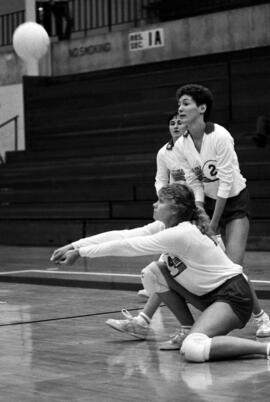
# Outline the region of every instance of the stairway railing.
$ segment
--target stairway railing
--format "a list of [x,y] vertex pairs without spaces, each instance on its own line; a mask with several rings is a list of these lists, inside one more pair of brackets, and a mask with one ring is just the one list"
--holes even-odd
[[[0,124],[0,129],[4,127],[10,123],[14,122],[14,150],[17,151],[18,151],[18,121],[19,115],[17,115],[13,117]],[[0,163],[4,163],[4,161],[1,155],[0,156]]]

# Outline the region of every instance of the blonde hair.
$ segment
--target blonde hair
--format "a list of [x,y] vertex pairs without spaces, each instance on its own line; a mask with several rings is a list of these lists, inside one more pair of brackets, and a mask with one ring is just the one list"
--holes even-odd
[[195,201],[193,190],[185,184],[176,183],[172,183],[161,188],[158,194],[160,198],[168,200],[173,200],[176,207],[177,207],[179,215],[179,221],[189,221],[195,224],[203,234],[211,235],[210,226],[210,220],[208,216],[203,209],[197,207]]

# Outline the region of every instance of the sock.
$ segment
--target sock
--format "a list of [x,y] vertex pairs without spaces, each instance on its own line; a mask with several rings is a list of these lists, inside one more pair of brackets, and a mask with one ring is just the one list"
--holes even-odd
[[142,312],[141,311],[137,317],[138,323],[144,326],[148,326],[150,324],[151,320],[145,313]]
[[268,343],[267,346],[267,353],[266,357],[269,361],[270,359],[270,343]]
[[253,316],[255,319],[259,319],[262,318],[263,314],[265,313],[263,309],[257,314],[253,314]]
[[193,326],[189,325],[182,325],[181,328],[182,329],[186,332],[188,332],[191,328]]

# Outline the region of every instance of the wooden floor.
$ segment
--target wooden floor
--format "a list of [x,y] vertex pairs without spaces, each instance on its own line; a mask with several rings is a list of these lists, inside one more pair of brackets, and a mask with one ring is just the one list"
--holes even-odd
[[[254,358],[198,364],[186,363],[177,351],[163,352],[158,350],[158,343],[163,340],[177,328],[176,320],[164,305],[158,310],[153,321],[151,333],[147,341],[137,341],[106,326],[105,321],[109,318],[121,318],[121,308],[128,308],[134,315],[144,306],[135,291],[109,290],[67,286],[46,286],[38,284],[0,282],[0,338],[2,347],[0,361],[0,402],[41,402],[45,401],[58,402],[62,401],[69,402],[153,401],[157,402],[182,401],[188,402],[197,401],[222,402],[249,401],[264,402],[270,399],[270,362],[263,358]],[[19,248],[9,260],[17,271],[26,270],[26,260],[35,261],[35,268],[46,269],[41,260],[47,252],[40,250],[36,255],[30,250]],[[254,339],[255,327],[251,321],[244,330],[234,332],[237,335]],[[270,312],[270,299],[260,300],[266,311]],[[257,254],[253,259],[258,265],[266,267],[266,260],[263,255],[260,265]],[[265,275],[261,274],[257,279],[269,278],[269,273],[265,268]],[[8,260],[4,259],[3,270],[8,269]],[[4,255],[4,249],[0,247],[0,254]],[[199,314],[194,310],[194,315]]]

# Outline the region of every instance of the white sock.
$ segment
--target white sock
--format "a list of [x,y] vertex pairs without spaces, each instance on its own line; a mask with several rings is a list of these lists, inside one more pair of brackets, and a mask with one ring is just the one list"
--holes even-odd
[[253,316],[256,320],[257,319],[263,318],[262,317],[265,313],[263,309],[257,314],[253,314]]
[[270,360],[270,343],[268,343],[267,346],[267,353],[266,358]]
[[137,317],[138,323],[144,326],[149,326],[151,321],[151,319],[144,313],[142,312],[141,311]]
[[193,326],[187,325],[181,325],[181,329],[182,329],[186,332],[188,332],[191,328]]

